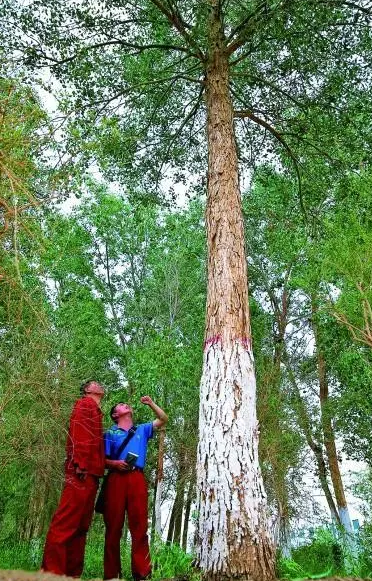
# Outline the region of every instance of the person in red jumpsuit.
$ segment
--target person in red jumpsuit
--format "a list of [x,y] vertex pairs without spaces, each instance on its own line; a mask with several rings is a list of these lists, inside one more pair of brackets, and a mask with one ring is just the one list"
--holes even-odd
[[97,381],[88,381],[82,387],[83,396],[75,403],[70,420],[66,449],[67,455],[65,463],[65,481],[59,505],[52,519],[46,539],[41,569],[48,572],[75,577],[80,577],[83,569],[86,537],[93,516],[95,499],[100,477],[104,474],[105,463],[102,422],[102,412],[100,406],[100,402],[104,394],[104,389]]

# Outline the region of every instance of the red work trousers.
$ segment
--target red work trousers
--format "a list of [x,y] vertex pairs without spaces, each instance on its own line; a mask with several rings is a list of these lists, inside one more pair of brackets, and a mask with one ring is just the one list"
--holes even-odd
[[75,474],[66,474],[64,486],[59,505],[52,519],[46,539],[43,560],[41,568],[46,571],[61,575],[65,575],[73,577],[80,577],[83,569],[86,538],[93,514],[96,494],[98,486],[98,476],[87,475],[86,480],[80,480]]
[[114,472],[109,475],[105,492],[105,500],[104,519],[106,527],[104,558],[104,578],[109,579],[121,577],[120,541],[126,513],[128,517],[128,526],[132,540],[132,550],[131,561],[133,578],[137,580],[144,579],[150,575],[151,569],[147,531],[148,525],[148,497],[147,484],[143,473],[139,471],[132,471],[128,472]]

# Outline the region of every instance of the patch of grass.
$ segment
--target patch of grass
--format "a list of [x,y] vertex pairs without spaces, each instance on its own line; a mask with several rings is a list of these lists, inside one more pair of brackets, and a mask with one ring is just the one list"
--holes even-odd
[[[156,581],[177,577],[187,577],[192,581],[199,581],[198,575],[191,567],[193,556],[184,552],[180,547],[166,544],[160,540],[155,540],[150,548],[153,570],[152,580]],[[29,542],[21,542],[16,539],[9,539],[0,543],[0,569],[22,569],[28,571],[39,570],[44,546],[44,539],[34,539]],[[103,579],[104,528],[103,521],[96,519],[88,535],[82,579]],[[121,543],[122,578],[128,580],[132,579],[131,570],[131,546],[130,541]]]
[[301,578],[305,577],[306,573],[298,563],[291,559],[279,557],[277,561],[277,574],[278,578],[283,579],[287,579],[292,580],[297,578]]
[[192,566],[193,556],[184,552],[178,545],[169,545],[157,539],[152,545],[151,550],[151,555],[153,570],[152,577],[153,581],[158,581],[161,579],[168,579],[176,577],[184,577],[193,578],[194,581],[197,581],[198,575],[194,570]]
[[42,556],[43,545],[40,539],[33,539],[27,543],[26,542],[22,543],[17,540],[8,539],[1,542],[0,547],[0,569],[21,569],[31,571],[39,569]]
[[297,548],[292,551],[292,558],[306,573],[305,577],[314,578],[319,578],[331,575],[339,575],[345,573],[344,568],[344,552],[343,547],[339,540],[335,538],[331,531],[320,527],[315,533],[311,541],[303,546]]
[[325,577],[335,576],[351,578],[351,577],[370,578],[372,571],[372,558],[370,529],[366,527],[349,542],[341,531],[336,536],[331,530],[323,528],[316,529],[311,540],[303,545],[292,550],[290,559],[278,555],[277,566],[277,573],[279,578],[295,581],[300,581],[304,579],[321,579]]

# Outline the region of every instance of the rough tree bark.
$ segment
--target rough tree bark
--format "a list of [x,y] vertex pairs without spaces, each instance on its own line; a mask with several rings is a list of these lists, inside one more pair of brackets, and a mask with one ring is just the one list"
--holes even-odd
[[209,160],[207,208],[206,212],[208,251],[208,284],[205,343],[199,421],[199,439],[197,469],[198,508],[197,551],[198,562],[207,580],[239,579],[265,581],[275,578],[273,545],[267,530],[266,499],[258,459],[258,425],[256,415],[256,387],[249,318],[247,275],[236,144],[233,123],[233,111],[229,90],[228,58],[219,10],[220,1],[210,0],[209,51],[205,82],[206,90],[208,151]]

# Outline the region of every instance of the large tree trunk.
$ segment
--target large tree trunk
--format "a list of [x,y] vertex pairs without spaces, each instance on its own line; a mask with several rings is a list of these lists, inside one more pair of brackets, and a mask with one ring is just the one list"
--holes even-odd
[[208,194],[206,215],[208,248],[208,287],[205,344],[200,404],[197,473],[198,504],[197,557],[205,578],[209,580],[234,579],[249,579],[253,581],[266,581],[274,578],[274,549],[267,528],[266,499],[258,459],[258,425],[256,415],[256,385],[250,331],[246,261],[236,146],[233,123],[233,111],[229,93],[228,56],[225,51],[218,0],[210,0],[211,16],[209,46],[209,59],[206,75],[206,96],[209,168],[208,173]]
[[348,533],[353,534],[353,529],[350,517],[340,470],[339,465],[333,427],[329,407],[329,394],[328,381],[325,361],[323,352],[321,346],[318,327],[316,319],[317,313],[316,299],[313,296],[312,301],[312,318],[311,318],[315,341],[318,368],[319,388],[319,394],[321,413],[321,420],[323,435],[328,461],[331,478],[341,523]]

